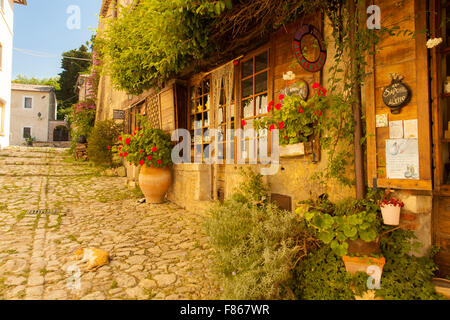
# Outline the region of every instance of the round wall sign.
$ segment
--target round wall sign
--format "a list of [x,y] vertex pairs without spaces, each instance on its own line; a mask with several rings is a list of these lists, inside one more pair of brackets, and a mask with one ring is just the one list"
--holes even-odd
[[308,97],[309,93],[309,89],[307,81],[301,80],[297,81],[297,82],[286,87],[281,90],[281,93],[287,96],[291,96],[291,95],[295,94],[299,95],[302,99],[306,101]]
[[[318,29],[311,25],[304,25],[299,29],[297,30],[294,37],[293,46],[294,52],[297,58],[300,65],[306,70],[310,72],[315,72],[319,71],[324,67],[327,57],[327,53],[323,38],[321,34]],[[319,45],[320,51],[318,58],[314,61],[309,61],[306,57],[301,44],[302,40],[306,35],[310,35],[315,38]]]
[[382,96],[383,101],[391,110],[391,114],[399,114],[402,107],[408,104],[411,98],[411,92],[408,86],[399,80],[393,80],[389,86],[384,89]]

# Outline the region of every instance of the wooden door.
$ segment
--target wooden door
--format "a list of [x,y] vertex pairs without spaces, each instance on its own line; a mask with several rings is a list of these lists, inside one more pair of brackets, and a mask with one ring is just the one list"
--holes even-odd
[[450,125],[450,90],[445,90],[445,81],[450,75],[450,5],[449,1],[434,0],[430,2],[430,24],[431,38],[442,38],[444,42],[430,50],[431,58],[431,71],[433,122],[433,134],[434,178],[433,228],[433,243],[441,248],[440,252],[436,255],[436,261],[439,266],[441,276],[450,275]]

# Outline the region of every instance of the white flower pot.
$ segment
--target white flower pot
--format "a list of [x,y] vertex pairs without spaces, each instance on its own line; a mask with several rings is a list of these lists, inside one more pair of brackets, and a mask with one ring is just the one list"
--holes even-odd
[[396,226],[399,225],[401,207],[392,205],[393,204],[389,204],[382,207],[381,206],[381,211],[384,222],[385,223],[383,224]]

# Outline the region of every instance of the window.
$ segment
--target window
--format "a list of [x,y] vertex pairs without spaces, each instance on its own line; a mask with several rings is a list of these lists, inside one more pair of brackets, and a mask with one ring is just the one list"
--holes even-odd
[[205,134],[210,125],[210,79],[206,78],[197,86],[192,86],[189,91],[189,104],[190,108],[189,127],[191,135],[194,138],[191,147],[191,154],[203,159],[208,157],[208,155],[204,155],[204,150],[211,142],[211,137]]
[[33,128],[29,127],[23,127],[23,137],[24,139],[29,138],[31,137],[31,133],[32,133],[31,129]]
[[3,136],[4,134],[4,128],[5,122],[4,124],[5,114],[5,106],[4,104],[0,102],[0,136]]
[[[233,84],[233,96],[230,108],[227,110],[225,90],[224,86],[222,81],[222,84],[216,121],[217,125],[219,142],[221,145],[218,152],[218,159],[222,160],[226,160],[226,152],[230,151],[229,159],[235,159],[234,147],[227,150],[227,142],[229,146],[234,146],[234,131],[236,127],[235,122],[235,99],[234,97],[235,93]],[[227,136],[227,129],[232,129],[232,136]]]
[[31,97],[24,97],[24,108],[27,109],[32,109],[33,102],[33,98]]
[[[241,90],[240,101],[241,105],[240,112],[241,120],[241,125],[244,130],[252,129],[254,120],[268,115],[267,106],[268,108],[268,99],[269,59],[269,51],[267,50],[242,61],[240,73],[240,86]],[[242,158],[248,158],[249,154],[249,144],[245,142],[245,150]],[[266,130],[262,130],[259,134],[263,138],[266,134]],[[245,141],[249,140],[247,137]]]

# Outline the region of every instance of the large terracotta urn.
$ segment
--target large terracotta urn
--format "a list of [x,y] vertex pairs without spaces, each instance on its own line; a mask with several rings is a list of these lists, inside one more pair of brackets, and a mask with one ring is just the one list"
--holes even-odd
[[145,195],[146,201],[148,203],[156,204],[164,202],[165,196],[172,182],[172,176],[171,169],[167,167],[160,168],[150,167],[143,165],[140,170],[139,179],[139,185],[144,195]]

